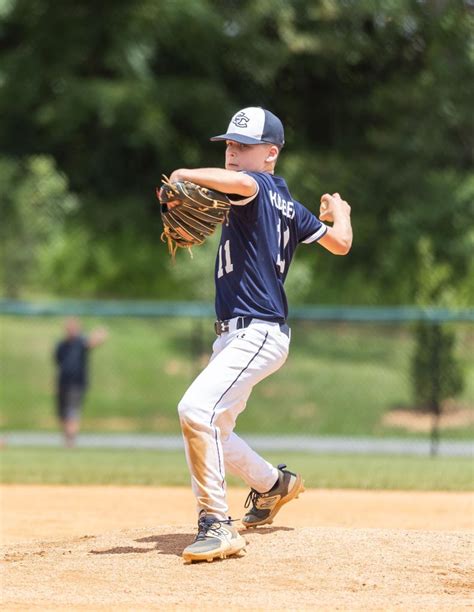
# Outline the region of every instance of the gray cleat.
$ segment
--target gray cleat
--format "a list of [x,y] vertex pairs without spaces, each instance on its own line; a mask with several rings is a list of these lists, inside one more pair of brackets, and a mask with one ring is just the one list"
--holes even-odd
[[286,470],[286,464],[278,464],[279,476],[278,481],[271,490],[265,493],[260,493],[252,488],[245,502],[245,509],[252,505],[251,509],[246,514],[242,520],[243,525],[247,528],[259,526],[272,523],[275,516],[284,504],[298,497],[304,490],[304,482],[301,476]]
[[212,561],[217,558],[223,559],[227,557],[241,552],[245,552],[246,541],[232,524],[231,520],[220,520],[201,511],[198,521],[198,533],[195,541],[184,550],[182,554],[185,563],[191,563],[194,561]]

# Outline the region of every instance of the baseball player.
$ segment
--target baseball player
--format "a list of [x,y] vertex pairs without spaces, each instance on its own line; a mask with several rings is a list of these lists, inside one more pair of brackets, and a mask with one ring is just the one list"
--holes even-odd
[[334,254],[347,255],[352,243],[350,207],[337,193],[322,195],[319,219],[291,196],[285,180],[273,173],[284,142],[284,129],[280,120],[269,111],[259,107],[247,107],[232,116],[227,132],[210,139],[225,142],[225,168],[177,169],[170,175],[170,181],[188,181],[229,194],[232,204],[227,223],[223,225],[215,264],[216,306],[217,320],[215,324],[216,337],[210,362],[189,387],[178,406],[186,456],[199,515],[197,538],[182,552],[185,562],[227,557],[243,550],[246,544],[228,516],[225,475],[228,471],[241,477],[251,489],[245,505],[249,509],[242,520],[246,528],[270,524],[281,507],[304,491],[302,476],[286,469],[285,465],[274,466],[260,456],[234,432],[237,417],[244,410],[253,386],[280,368],[287,358],[291,334],[287,322],[288,309],[283,285],[297,245],[318,243]]

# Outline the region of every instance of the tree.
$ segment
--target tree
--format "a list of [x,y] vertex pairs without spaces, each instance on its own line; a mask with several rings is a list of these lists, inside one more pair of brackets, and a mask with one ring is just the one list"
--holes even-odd
[[4,190],[4,194],[0,202],[0,214],[2,221],[0,228],[0,239],[2,246],[2,255],[0,265],[0,278],[4,293],[11,297],[18,297],[26,285],[39,286],[38,280],[42,250],[63,234],[66,217],[78,209],[79,203],[77,197],[69,192],[67,178],[58,171],[52,159],[47,156],[34,156],[25,159],[21,163],[4,157],[0,159],[0,182]]
[[[474,10],[467,0],[405,0],[387,3],[368,0],[224,0],[106,0],[97,6],[85,1],[18,0],[0,5],[0,47],[3,59],[0,86],[0,149],[11,159],[20,160],[38,154],[51,156],[82,202],[66,239],[76,245],[85,235],[100,255],[100,266],[89,259],[77,267],[76,284],[57,283],[56,268],[64,267],[70,250],[66,243],[55,249],[56,263],[50,266],[52,290],[70,294],[154,297],[185,296],[172,269],[168,269],[166,248],[158,244],[161,227],[153,193],[162,173],[181,166],[222,165],[223,150],[207,138],[226,127],[229,117],[238,108],[254,103],[272,108],[285,121],[287,142],[277,170],[287,177],[294,196],[316,212],[321,193],[339,191],[352,203],[355,238],[350,257],[342,259],[319,254],[317,266],[311,263],[313,287],[306,297],[313,301],[356,303],[412,303],[416,289],[415,270],[404,263],[415,258],[420,231],[431,236],[437,262],[456,262],[456,288],[468,290],[470,251],[469,225],[474,222],[472,165],[473,157]],[[305,249],[300,260],[314,259],[314,251]]]
[[[431,412],[433,416],[432,437],[432,454],[436,454],[439,440],[439,420],[442,413],[444,400],[455,397],[464,390],[464,376],[455,352],[456,344],[455,331],[446,324],[434,321],[419,321],[415,327],[415,348],[412,358],[411,375],[415,400],[417,409]],[[453,270],[448,264],[438,264],[435,259],[430,239],[424,238],[419,240],[418,275],[419,283],[417,295],[418,305],[427,307],[432,305],[449,306],[457,303],[454,294],[451,282]]]

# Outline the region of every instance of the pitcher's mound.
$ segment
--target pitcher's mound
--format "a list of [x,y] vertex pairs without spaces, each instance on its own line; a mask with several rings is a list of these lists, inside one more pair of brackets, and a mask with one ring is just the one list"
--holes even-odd
[[466,532],[441,532],[376,529],[265,527],[241,532],[248,541],[247,556],[184,566],[180,554],[195,536],[195,525],[128,530],[46,543],[37,541],[4,547],[4,575],[3,604],[4,609],[157,609],[183,608],[244,609],[453,609],[471,605],[474,582],[472,559],[472,536]]

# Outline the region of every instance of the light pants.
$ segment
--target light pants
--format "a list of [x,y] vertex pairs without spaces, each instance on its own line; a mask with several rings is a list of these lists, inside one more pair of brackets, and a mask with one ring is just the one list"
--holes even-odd
[[261,457],[233,432],[237,417],[245,408],[249,396],[254,385],[281,367],[287,358],[290,340],[280,329],[278,324],[254,319],[246,329],[235,330],[236,319],[230,320],[230,331],[219,336],[213,344],[213,353],[209,363],[189,387],[179,404],[178,409],[185,447],[187,461],[191,476],[193,492],[197,500],[198,513],[202,510],[220,519],[228,518],[225,476],[226,470],[241,477],[249,486],[262,493],[272,488],[278,477],[278,470]]

